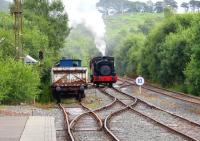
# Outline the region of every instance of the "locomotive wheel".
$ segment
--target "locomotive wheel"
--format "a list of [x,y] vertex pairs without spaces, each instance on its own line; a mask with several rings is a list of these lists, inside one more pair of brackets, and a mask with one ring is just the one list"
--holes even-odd
[[77,98],[79,102],[81,102],[82,94],[80,93],[78,93]]
[[109,83],[109,87],[112,88],[113,87],[113,83]]
[[59,93],[54,90],[53,89],[52,94],[54,99],[58,101],[56,102],[59,103],[61,102],[60,93]]
[[84,91],[81,95],[81,98],[85,98],[85,94]]

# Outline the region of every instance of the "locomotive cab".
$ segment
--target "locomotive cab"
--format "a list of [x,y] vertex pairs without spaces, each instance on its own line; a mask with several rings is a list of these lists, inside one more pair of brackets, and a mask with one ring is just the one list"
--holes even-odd
[[117,81],[117,77],[115,72],[114,61],[114,57],[104,56],[102,57],[97,57],[93,58],[90,62],[91,76],[91,82],[97,85],[98,87],[100,83],[101,84],[107,84],[111,87],[113,86],[111,85]]

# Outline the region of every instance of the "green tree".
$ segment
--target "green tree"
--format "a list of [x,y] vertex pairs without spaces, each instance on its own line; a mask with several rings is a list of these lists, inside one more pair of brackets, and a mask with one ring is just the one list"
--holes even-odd
[[181,8],[182,6],[185,10],[185,12],[188,12],[189,8],[189,3],[184,2],[181,4]]
[[200,31],[200,22],[199,14],[197,14],[194,21],[193,22],[192,26],[191,31],[193,34],[194,35],[190,36],[191,38],[191,45],[192,51],[191,60],[188,64],[184,72],[186,77],[186,79],[185,81],[188,88],[189,92],[193,93],[195,95],[199,95],[200,97],[200,41],[199,37]]
[[25,18],[27,18],[33,26],[34,25],[38,25],[39,28],[41,32],[45,33],[48,37],[49,41],[49,48],[51,48],[55,50],[55,51],[61,48],[63,48],[65,39],[68,35],[69,33],[69,29],[67,25],[68,21],[68,17],[64,10],[64,8],[63,4],[61,0],[52,1],[51,4],[49,1],[43,0],[24,0],[24,12]]
[[184,81],[184,76],[183,72],[186,66],[186,65],[190,59],[190,50],[191,50],[190,46],[192,33],[191,34],[190,29],[194,16],[188,15],[177,15],[179,16],[174,16],[166,19],[163,23],[152,31],[149,35],[147,39],[145,44],[145,48],[142,51],[141,55],[146,57],[141,60],[141,66],[140,70],[143,75],[150,79],[158,82],[164,85],[179,83]]
[[11,103],[30,102],[34,100],[34,98],[36,98],[39,93],[39,84],[40,80],[38,71],[31,66],[26,65],[21,62],[16,62],[15,60],[11,59],[7,59],[5,60],[1,59],[0,61],[0,65],[3,67],[0,70],[0,83],[1,89],[0,96],[0,100],[7,103],[7,102]]
[[115,55],[116,69],[117,73],[121,74],[119,75],[126,75],[124,74],[133,75],[137,74],[138,58],[139,55],[138,54],[143,46],[144,41],[144,37],[141,33],[140,35],[128,35],[116,50],[114,57]]

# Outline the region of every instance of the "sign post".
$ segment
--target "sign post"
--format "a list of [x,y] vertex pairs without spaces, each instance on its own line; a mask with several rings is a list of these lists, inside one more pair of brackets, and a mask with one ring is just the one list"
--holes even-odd
[[138,78],[137,76],[135,83],[136,81],[136,83],[139,87],[139,94],[143,93],[142,92],[142,88],[141,88],[144,83],[144,78],[140,76]]

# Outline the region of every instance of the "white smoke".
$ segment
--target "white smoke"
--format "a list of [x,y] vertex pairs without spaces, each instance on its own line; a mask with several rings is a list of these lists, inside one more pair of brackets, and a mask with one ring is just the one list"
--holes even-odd
[[63,0],[63,2],[67,11],[69,18],[69,24],[71,27],[75,27],[79,24],[84,24],[87,29],[92,33],[95,39],[95,42],[96,46],[102,54],[103,55],[105,55],[106,44],[104,39],[105,37],[105,25],[102,16],[102,14],[97,10],[96,5],[99,1],[100,0]]

